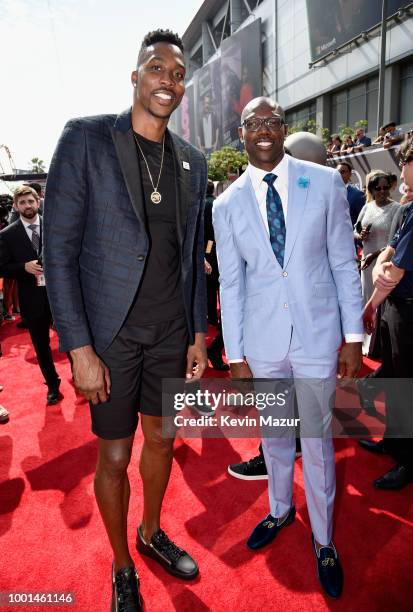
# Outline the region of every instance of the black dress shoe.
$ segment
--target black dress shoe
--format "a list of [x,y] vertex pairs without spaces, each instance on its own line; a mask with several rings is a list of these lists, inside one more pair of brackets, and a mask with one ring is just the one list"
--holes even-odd
[[56,404],[63,399],[63,395],[60,393],[59,389],[61,381],[59,377],[56,382],[52,384],[48,385],[47,401],[47,405],[54,405]]
[[413,482],[413,473],[405,466],[401,464],[398,464],[388,472],[379,478],[374,481],[374,487],[381,489],[392,490],[397,490],[403,488],[410,483]]
[[244,480],[264,480],[268,479],[268,474],[264,458],[262,454],[260,454],[247,461],[237,464],[232,464],[228,466],[228,473],[233,477]]
[[113,563],[112,570],[112,597],[111,612],[141,612],[142,608],[142,605],[139,588],[139,579],[135,567],[122,568],[117,572],[115,574],[114,565]]
[[0,405],[0,423],[7,423],[9,420],[9,413],[4,406]]
[[377,442],[372,441],[374,440],[364,439],[360,439],[358,442],[361,448],[370,452],[377,454],[386,454],[385,443],[384,445],[384,440],[380,440]]
[[356,387],[359,397],[360,405],[367,415],[374,416],[378,415],[375,405],[374,401],[378,393],[378,392],[367,377],[364,379],[356,379]]
[[337,552],[334,546],[322,546],[317,553],[314,535],[312,533],[312,541],[317,567],[317,572],[322,588],[330,597],[337,598],[341,595],[343,587],[343,572]]
[[230,368],[229,365],[224,362],[220,353],[219,354],[208,349],[207,350],[207,355],[212,365],[213,369],[214,369],[218,371],[229,371]]
[[160,529],[153,534],[149,543],[146,543],[143,537],[141,527],[138,527],[137,533],[136,546],[138,552],[150,557],[158,562],[168,572],[173,575],[182,579],[189,580],[193,579],[198,575],[199,571],[198,565],[191,556],[172,542],[168,537],[163,530]]
[[294,506],[292,506],[289,511],[286,517],[281,524],[277,524],[278,519],[271,516],[271,513],[256,526],[247,541],[247,546],[252,550],[257,550],[272,542],[282,528],[291,524],[294,520],[296,511]]
[[63,399],[63,395],[60,393],[59,389],[53,388],[49,388],[47,395],[47,405],[54,405],[56,404]]

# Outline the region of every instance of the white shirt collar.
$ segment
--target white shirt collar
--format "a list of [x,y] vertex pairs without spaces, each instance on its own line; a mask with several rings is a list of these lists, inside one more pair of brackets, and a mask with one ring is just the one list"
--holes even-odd
[[31,225],[36,225],[38,228],[40,224],[39,215],[37,214],[35,218],[33,220],[29,221],[27,221],[20,216],[20,219],[23,224],[25,228],[27,228]]
[[[289,162],[288,160],[289,156],[285,153],[282,159],[270,172],[277,175],[277,182],[279,181],[286,182],[288,179],[288,170]],[[262,182],[265,175],[268,174],[268,171],[258,168],[250,163],[248,165],[249,178],[250,177],[254,190],[257,190],[260,186]]]

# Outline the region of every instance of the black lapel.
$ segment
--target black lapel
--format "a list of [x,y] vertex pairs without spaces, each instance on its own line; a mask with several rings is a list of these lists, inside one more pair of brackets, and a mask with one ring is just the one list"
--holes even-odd
[[140,169],[136,147],[132,129],[131,116],[131,110],[129,109],[121,113],[117,118],[114,125],[110,128],[119,161],[128,191],[132,204],[139,221],[143,224],[145,217]]
[[175,175],[177,220],[177,230],[178,236],[181,246],[184,238],[186,223],[187,211],[190,201],[191,196],[190,181],[190,173],[194,171],[190,167],[189,148],[182,145],[178,138],[168,130],[171,139],[173,154]]
[[23,224],[20,218],[16,224],[16,240],[17,244],[21,244],[22,250],[22,257],[29,257],[32,259],[37,259],[37,254],[34,248]]

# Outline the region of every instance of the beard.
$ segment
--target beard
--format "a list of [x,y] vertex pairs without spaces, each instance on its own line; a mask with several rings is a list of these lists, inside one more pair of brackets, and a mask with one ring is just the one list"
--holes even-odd
[[32,209],[28,209],[30,210],[26,210],[23,214],[22,212],[22,217],[26,219],[31,220],[36,217],[37,213],[38,212]]

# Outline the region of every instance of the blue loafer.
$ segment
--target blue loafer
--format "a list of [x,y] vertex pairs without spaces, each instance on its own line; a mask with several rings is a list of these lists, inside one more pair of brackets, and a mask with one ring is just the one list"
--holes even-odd
[[256,526],[247,541],[247,546],[252,550],[260,549],[274,540],[278,533],[283,527],[287,526],[293,522],[295,518],[296,511],[294,506],[292,506],[283,522],[279,526],[277,523],[278,519],[274,517],[270,514]]
[[341,595],[343,587],[343,572],[337,552],[334,546],[324,546],[320,548],[318,554],[316,547],[314,535],[312,533],[312,542],[317,564],[317,572],[322,588],[330,597],[337,598]]

